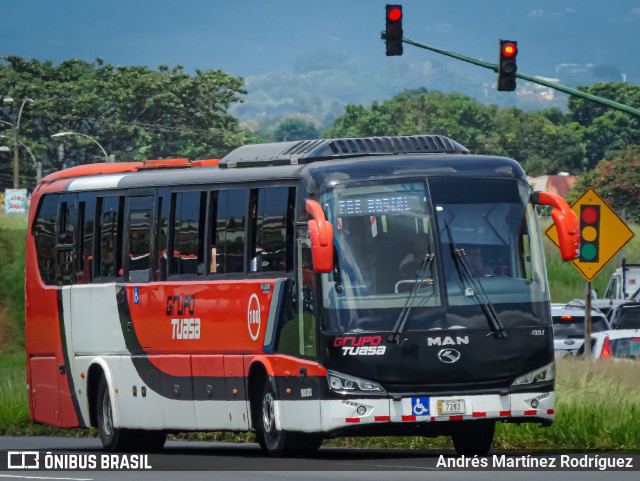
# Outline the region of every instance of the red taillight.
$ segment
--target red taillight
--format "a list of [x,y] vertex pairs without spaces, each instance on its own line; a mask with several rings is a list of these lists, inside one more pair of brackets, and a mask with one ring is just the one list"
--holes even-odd
[[572,320],[573,318],[573,316],[569,315],[565,315],[561,316],[561,319],[564,320]]
[[635,342],[640,342],[640,337],[636,337],[632,338],[632,341]]
[[610,340],[608,336],[604,338],[602,350],[600,358],[609,359],[611,355],[610,342]]

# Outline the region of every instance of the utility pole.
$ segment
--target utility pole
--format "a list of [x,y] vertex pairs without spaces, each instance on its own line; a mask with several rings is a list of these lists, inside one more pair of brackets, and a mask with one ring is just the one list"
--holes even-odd
[[[24,97],[16,118],[15,123],[11,123],[6,121],[1,122],[11,126],[13,137],[13,152],[14,156],[13,175],[13,185],[14,189],[19,189],[19,151],[20,143],[18,138],[20,123],[24,107],[28,103],[35,102],[30,97]],[[3,98],[3,103],[9,104],[13,102],[13,98],[7,96]]]

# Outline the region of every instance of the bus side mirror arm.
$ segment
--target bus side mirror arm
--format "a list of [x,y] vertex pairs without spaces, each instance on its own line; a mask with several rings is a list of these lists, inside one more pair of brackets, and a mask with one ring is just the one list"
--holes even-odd
[[308,223],[309,236],[311,240],[311,246],[314,271],[320,273],[330,273],[333,269],[333,253],[334,249],[333,240],[333,227],[331,223],[327,221],[325,214],[320,204],[316,201],[312,199],[306,199],[306,211],[312,218]]
[[554,207],[550,214],[557,229],[559,245],[562,258],[565,262],[579,257],[580,247],[580,234],[578,218],[569,205],[562,197],[554,193],[537,191],[531,194],[531,199],[534,204],[543,205],[548,205]]

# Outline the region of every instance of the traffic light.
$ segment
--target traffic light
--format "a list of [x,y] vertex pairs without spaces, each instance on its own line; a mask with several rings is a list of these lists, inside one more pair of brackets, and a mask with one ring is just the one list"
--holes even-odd
[[386,56],[399,56],[403,54],[403,47],[402,40],[403,36],[402,19],[403,15],[402,10],[402,6],[394,4],[393,5],[387,4],[386,7]]
[[580,228],[581,240],[579,261],[589,263],[599,263],[599,239],[600,235],[599,231],[600,223],[600,205],[591,205],[585,204],[580,206]]
[[498,70],[498,78],[497,91],[514,91],[516,88],[516,77],[517,67],[516,58],[518,53],[517,42],[508,40],[500,40],[500,50]]

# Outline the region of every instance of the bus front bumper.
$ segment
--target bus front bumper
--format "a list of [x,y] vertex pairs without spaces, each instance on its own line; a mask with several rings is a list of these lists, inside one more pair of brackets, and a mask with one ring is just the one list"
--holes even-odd
[[555,396],[553,392],[529,392],[523,393],[449,396],[421,396],[397,398],[355,398],[312,400],[304,402],[279,401],[278,409],[280,428],[285,430],[313,432],[326,432],[367,426],[369,431],[375,431],[375,426],[388,424],[433,423],[471,421],[537,422],[547,425],[551,424],[554,418]]

